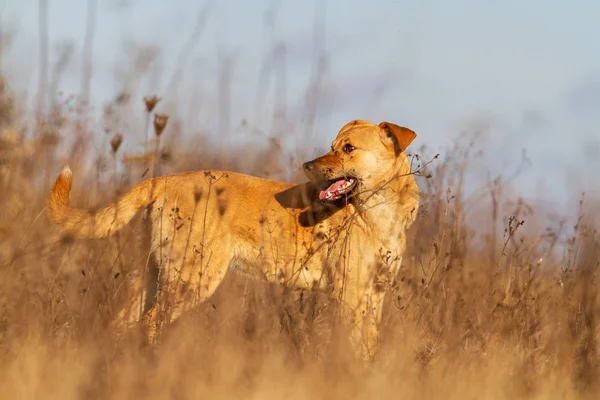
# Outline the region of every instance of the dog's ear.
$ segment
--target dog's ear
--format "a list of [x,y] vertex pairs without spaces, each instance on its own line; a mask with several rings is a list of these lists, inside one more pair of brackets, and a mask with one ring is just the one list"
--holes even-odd
[[382,139],[384,143],[393,145],[395,155],[398,156],[401,152],[406,150],[406,149],[417,136],[415,132],[407,128],[403,127],[387,122],[383,122],[378,125],[383,130],[382,135]]

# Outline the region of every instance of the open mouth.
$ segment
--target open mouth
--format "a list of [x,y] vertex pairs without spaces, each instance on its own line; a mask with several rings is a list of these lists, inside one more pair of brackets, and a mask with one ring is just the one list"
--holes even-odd
[[341,178],[329,181],[329,186],[324,190],[320,191],[319,195],[319,199],[323,201],[334,201],[339,199],[350,194],[357,184],[357,179],[350,177],[345,178]]

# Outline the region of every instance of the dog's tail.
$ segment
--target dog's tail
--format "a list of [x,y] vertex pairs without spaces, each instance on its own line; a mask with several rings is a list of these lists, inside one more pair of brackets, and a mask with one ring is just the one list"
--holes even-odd
[[47,202],[49,219],[62,227],[63,232],[82,238],[99,238],[108,236],[114,233],[131,221],[138,211],[153,201],[153,193],[157,193],[153,189],[154,180],[149,180],[142,182],[134,187],[116,202],[96,211],[91,211],[84,209],[69,207],[69,196],[72,184],[72,173],[68,165],[62,171],[48,195]]

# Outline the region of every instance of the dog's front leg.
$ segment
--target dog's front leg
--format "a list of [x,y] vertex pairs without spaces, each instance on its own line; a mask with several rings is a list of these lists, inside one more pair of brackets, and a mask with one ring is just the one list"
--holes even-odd
[[350,340],[356,355],[360,359],[368,361],[373,359],[378,350],[379,344],[379,329],[382,316],[383,303],[385,292],[378,290],[372,285],[363,290],[363,295],[357,298],[358,302],[352,306],[352,310],[349,314],[350,320]]

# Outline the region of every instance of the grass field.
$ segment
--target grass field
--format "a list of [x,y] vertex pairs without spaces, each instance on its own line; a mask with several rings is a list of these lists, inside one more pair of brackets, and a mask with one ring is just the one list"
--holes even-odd
[[[238,152],[218,152],[207,143],[194,147],[178,138],[176,118],[170,118],[160,139],[149,145],[146,154],[125,154],[120,141],[141,141],[146,134],[143,126],[122,135],[115,130],[98,131],[75,119],[66,104],[58,103],[48,118],[37,122],[25,120],[18,112],[8,84],[2,85],[0,110],[2,134],[0,146],[0,393],[2,399],[188,398],[317,399],[591,399],[600,397],[600,376],[598,272],[600,260],[600,240],[594,199],[582,198],[579,208],[565,211],[565,215],[580,215],[575,225],[558,215],[550,219],[534,205],[512,195],[502,175],[467,196],[464,184],[480,149],[470,136],[462,137],[430,164],[418,182],[423,192],[423,207],[410,233],[408,251],[386,303],[383,320],[382,347],[378,359],[369,364],[354,362],[345,343],[345,334],[332,317],[334,305],[317,294],[294,296],[277,287],[231,274],[211,300],[170,327],[157,348],[143,348],[135,336],[119,344],[110,341],[106,325],[123,299],[123,281],[142,266],[148,251],[140,244],[138,220],[117,235],[105,240],[75,241],[63,239],[45,217],[45,195],[67,158],[76,175],[71,201],[78,206],[91,207],[106,204],[148,175],[216,167],[280,179],[294,172],[275,139]],[[417,143],[411,151],[419,154],[422,165],[435,157]],[[99,134],[103,147],[95,154],[89,150]],[[150,136],[154,136],[153,112],[147,112]],[[131,104],[143,111],[143,100],[133,98]],[[298,171],[295,181],[304,180]]]

